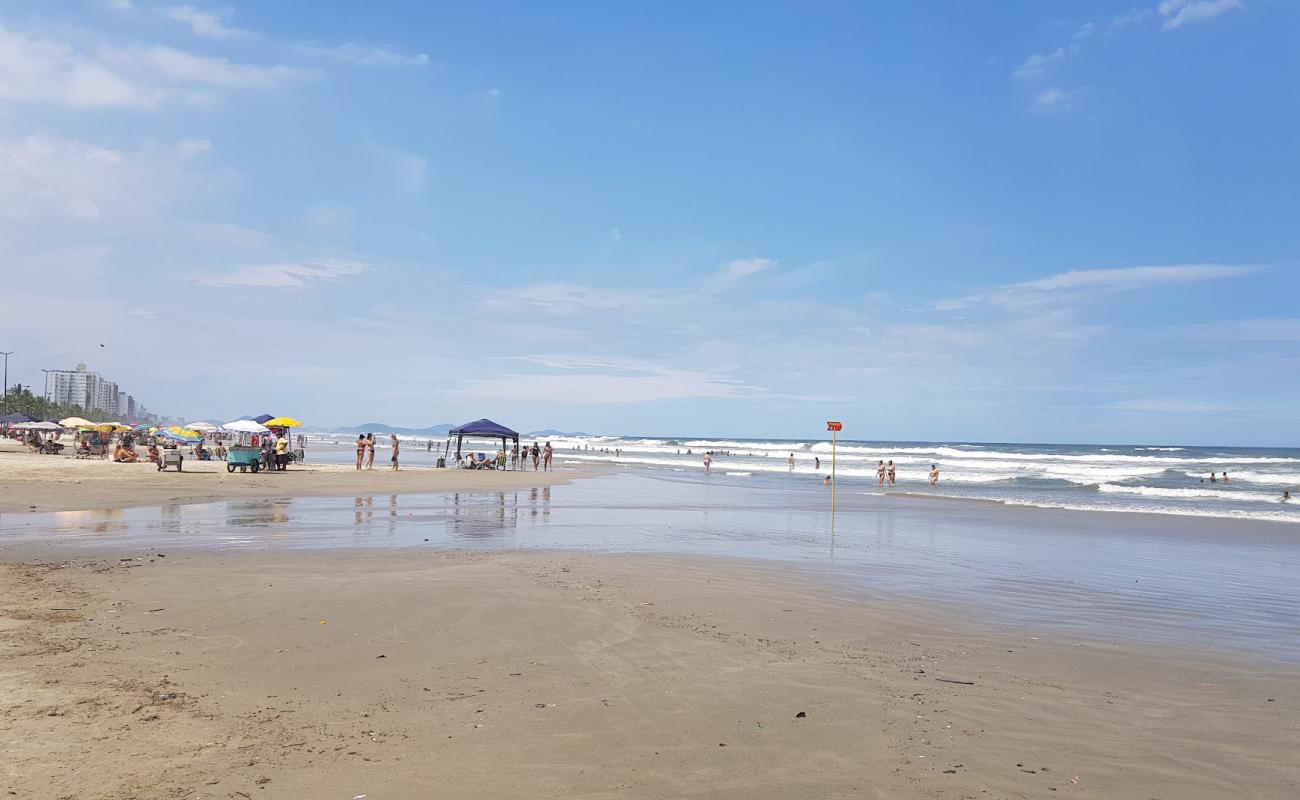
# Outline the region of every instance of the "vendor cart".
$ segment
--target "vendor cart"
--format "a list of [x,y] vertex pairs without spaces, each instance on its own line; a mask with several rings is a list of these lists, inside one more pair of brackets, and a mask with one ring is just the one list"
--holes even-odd
[[261,465],[261,448],[241,445],[234,445],[228,449],[226,461],[228,472],[233,473],[237,467],[242,473],[250,469],[255,473],[259,472]]

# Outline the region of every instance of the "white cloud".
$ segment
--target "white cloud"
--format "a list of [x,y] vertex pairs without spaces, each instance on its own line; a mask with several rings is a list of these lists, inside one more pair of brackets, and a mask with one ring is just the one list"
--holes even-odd
[[1102,407],[1113,410],[1142,412],[1160,414],[1193,414],[1220,413],[1235,410],[1222,404],[1174,399],[1143,399],[1139,398],[1109,403]]
[[735,398],[745,395],[744,387],[737,381],[716,373],[675,368],[647,361],[587,356],[552,355],[548,356],[530,356],[519,359],[557,372],[517,374],[506,375],[468,382],[462,389],[462,395],[490,398],[528,396],[532,401],[572,404],[613,404],[638,403],[697,398]]
[[132,0],[105,0],[104,5],[109,9],[115,11],[129,11],[133,10]]
[[1072,103],[1072,97],[1077,90],[1066,90],[1056,87],[1050,87],[1039,92],[1034,99],[1036,106],[1047,109],[1060,109],[1069,108]]
[[1194,265],[1160,266],[1140,266],[1110,269],[1074,270],[1033,281],[1013,285],[1009,287],[1045,291],[1086,287],[1099,287],[1113,289],[1135,288],[1161,284],[1184,283],[1243,276],[1258,271],[1258,267],[1199,264]]
[[374,149],[393,174],[401,186],[410,192],[417,192],[423,188],[427,174],[428,163],[426,159],[389,146],[374,144]]
[[317,58],[324,58],[358,66],[371,67],[377,66],[386,67],[425,66],[431,62],[426,53],[406,54],[384,45],[377,45],[361,42],[347,42],[337,45],[326,45],[310,42],[305,42],[294,45],[295,50],[304,55]]
[[1110,19],[1109,24],[1110,28],[1121,28],[1143,22],[1155,13],[1152,9],[1135,7],[1123,13],[1116,15]]
[[484,90],[482,93],[483,96],[489,99],[495,100],[500,98],[502,93],[500,89],[496,87],[492,87]]
[[30,135],[21,139],[0,143],[0,218],[27,220],[58,218],[84,221],[133,213],[143,204],[164,202],[171,197],[180,179],[178,172],[181,165],[210,150],[212,146],[205,140],[186,140],[170,145],[150,144],[135,150],[111,149],[78,141],[46,136]]
[[220,13],[202,10],[190,5],[179,5],[175,6],[164,6],[155,10],[164,17],[189,25],[195,36],[218,39],[227,39],[253,36],[252,32],[244,29],[228,26]]
[[1033,54],[1026,58],[1017,69],[1013,72],[1013,76],[1019,78],[1027,78],[1036,77],[1042,74],[1048,66],[1065,58],[1071,51],[1062,46],[1050,52],[1039,54]]
[[727,288],[750,277],[769,270],[776,264],[775,260],[760,258],[734,260],[725,265],[709,277],[705,282],[705,290],[719,290]]
[[[1244,320],[1237,322],[1230,327],[1229,331],[1232,338],[1243,340],[1291,342],[1300,342],[1300,319],[1294,318],[1275,318],[1271,319],[1260,319]],[[1221,332],[1217,327],[1213,335],[1217,335]]]
[[935,302],[933,308],[940,311],[955,311],[986,304],[1014,308],[1030,307],[1052,300],[1058,293],[1091,289],[1102,290],[1133,290],[1158,286],[1239,277],[1258,272],[1261,267],[1210,264],[1151,266],[1069,271],[1032,281],[1007,285],[994,292]]
[[206,286],[221,287],[280,288],[302,288],[314,283],[331,283],[346,277],[357,275],[370,271],[372,266],[364,262],[335,259],[323,259],[311,261],[274,263],[241,266],[222,274],[197,278],[196,282]]
[[1156,9],[1164,19],[1162,30],[1167,31],[1178,28],[1186,24],[1205,21],[1242,6],[1241,0],[1163,0]]
[[311,75],[312,71],[283,65],[264,66],[233,63],[227,59],[196,55],[165,46],[100,46],[87,51],[58,40],[27,35],[0,26],[0,101],[39,103],[78,108],[128,107],[151,108],[171,100],[200,103],[211,101],[219,89],[268,89]]
[[675,292],[640,292],[597,288],[568,283],[556,282],[530,286],[504,293],[490,293],[484,303],[490,307],[510,309],[526,306],[532,311],[556,314],[582,314],[593,311],[628,312],[654,311],[676,306],[690,299],[686,294]]

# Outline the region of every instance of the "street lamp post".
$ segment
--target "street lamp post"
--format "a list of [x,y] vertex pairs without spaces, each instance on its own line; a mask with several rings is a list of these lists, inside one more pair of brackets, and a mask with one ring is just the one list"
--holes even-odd
[[14,350],[7,352],[0,352],[0,355],[4,356],[3,381],[3,398],[6,412],[8,410],[7,385],[7,375],[8,357],[13,354]]

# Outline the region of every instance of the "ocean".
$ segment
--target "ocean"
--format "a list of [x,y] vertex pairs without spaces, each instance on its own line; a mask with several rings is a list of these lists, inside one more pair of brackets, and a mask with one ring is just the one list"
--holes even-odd
[[[950,498],[954,500],[1065,510],[1143,513],[1300,523],[1300,499],[1282,502],[1283,491],[1300,494],[1300,449],[1130,445],[1083,445],[899,442],[840,440],[837,449],[837,491]],[[623,470],[743,486],[821,491],[823,477],[830,472],[831,442],[806,440],[584,436],[551,438],[559,467],[566,462],[602,463]],[[307,432],[309,459],[346,464],[353,456],[351,435]],[[425,447],[427,437],[402,437],[404,464],[431,464],[434,460]],[[895,462],[897,483],[882,489],[876,483],[876,466],[880,460]],[[940,483],[932,490],[927,479],[932,464],[940,470]],[[705,474],[702,455],[714,452],[711,473]],[[1229,480],[1212,482],[1209,474],[1226,472]],[[484,441],[475,449],[491,451],[497,444]],[[386,453],[387,436],[378,443]],[[386,467],[386,454],[375,459]],[[794,469],[787,464],[793,454]]]

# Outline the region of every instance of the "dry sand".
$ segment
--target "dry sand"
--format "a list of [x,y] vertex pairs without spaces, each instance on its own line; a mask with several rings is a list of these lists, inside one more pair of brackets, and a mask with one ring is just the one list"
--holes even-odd
[[1292,798],[1300,796],[1298,673],[1284,668],[1226,661],[1186,652],[982,633],[933,611],[877,601],[769,564],[665,557],[390,552],[119,554],[139,558],[0,565],[0,788],[21,798],[461,798],[833,798]]
[[171,470],[160,471],[150,463],[120,464],[107,460],[31,454],[12,440],[0,440],[0,513],[31,511],[61,511],[203,502],[234,498],[302,496],[342,496],[360,492],[389,494],[452,491],[508,491],[563,483],[579,474],[572,468],[548,472],[439,469],[407,466],[396,472],[377,463],[375,469],[358,471],[350,466],[308,463],[282,472],[228,473],[225,462],[185,459],[182,473]]

